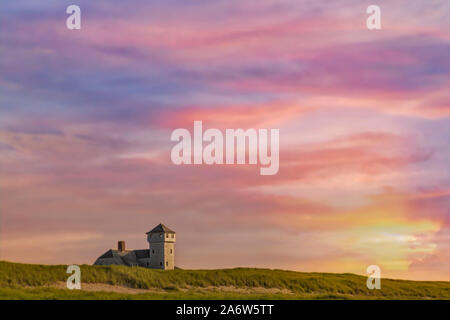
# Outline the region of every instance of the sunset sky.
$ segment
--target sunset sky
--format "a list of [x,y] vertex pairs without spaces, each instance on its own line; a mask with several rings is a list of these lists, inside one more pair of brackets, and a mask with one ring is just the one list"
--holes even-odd
[[[325,1],[291,0],[142,0],[126,1],[104,0],[1,0],[0,5],[0,260],[50,264],[92,264],[98,256],[124,239],[128,248],[147,248],[145,233],[161,222],[177,232],[176,265],[185,268],[263,267],[313,272],[348,272],[364,274],[368,265],[380,265],[382,277],[450,281],[450,1],[446,0],[341,0]],[[170,161],[171,133],[176,128],[192,129],[194,120],[202,120],[205,128],[280,128],[280,167],[277,175],[262,176],[254,165],[175,165]],[[80,5],[82,14],[81,30],[66,29],[66,7],[71,4]],[[382,30],[368,31],[366,8],[373,3],[381,7]]]

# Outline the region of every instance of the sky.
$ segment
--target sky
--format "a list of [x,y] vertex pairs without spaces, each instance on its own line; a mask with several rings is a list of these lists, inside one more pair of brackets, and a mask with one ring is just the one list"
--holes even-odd
[[[147,248],[145,233],[161,222],[177,232],[176,266],[196,269],[246,267],[261,267],[313,272],[350,272],[365,275],[368,265],[379,265],[382,277],[422,280],[450,280],[450,2],[446,0],[344,0],[324,1],[290,0],[166,0],[162,1],[70,0],[2,0],[0,4],[0,260],[49,264],[88,264],[123,239],[129,248]],[[193,129],[193,120],[202,120],[205,128],[278,128],[280,132],[280,168],[276,175],[262,176],[254,165],[174,165],[170,159],[172,131],[177,128]],[[73,3],[81,7],[81,30],[66,29],[66,8]],[[382,30],[368,30],[366,8],[372,4],[380,5]]]

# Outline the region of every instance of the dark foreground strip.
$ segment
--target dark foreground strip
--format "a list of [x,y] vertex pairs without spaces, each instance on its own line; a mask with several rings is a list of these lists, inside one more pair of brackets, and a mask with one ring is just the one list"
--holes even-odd
[[352,318],[356,319],[396,317],[403,318],[413,316],[423,316],[427,319],[435,318],[436,314],[447,315],[450,309],[450,301],[411,300],[405,301],[353,301],[319,300],[291,300],[287,301],[261,300],[248,301],[230,300],[172,300],[132,301],[51,301],[0,301],[0,310],[3,315],[9,314],[15,318],[20,316],[35,317],[39,315],[48,318],[64,319],[69,318],[90,319],[94,317],[101,319],[112,318],[141,319],[244,319],[310,319],[326,317],[342,319]]

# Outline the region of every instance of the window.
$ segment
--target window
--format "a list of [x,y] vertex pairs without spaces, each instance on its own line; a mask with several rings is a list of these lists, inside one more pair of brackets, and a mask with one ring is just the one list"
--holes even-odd
[[147,267],[149,267],[149,262],[146,263]]
[[161,267],[163,265],[161,261],[160,264]]
[[174,234],[171,234],[171,238],[174,238]]
[[152,251],[153,255],[155,252],[153,249]]
[[166,261],[166,266],[168,266],[168,261]]
[[170,248],[170,254],[174,253],[173,252],[172,248],[171,250]]
[[169,234],[166,234],[166,238],[170,237],[169,236]]

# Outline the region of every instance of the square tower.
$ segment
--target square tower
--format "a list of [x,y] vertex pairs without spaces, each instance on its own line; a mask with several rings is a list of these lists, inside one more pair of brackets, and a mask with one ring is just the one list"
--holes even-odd
[[176,233],[164,225],[160,223],[160,224],[147,233],[147,241],[149,242],[150,264],[149,268],[156,268],[160,269],[173,270],[175,266],[175,249],[174,247],[176,239]]

